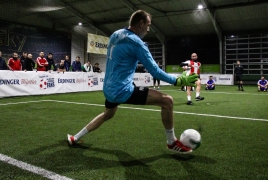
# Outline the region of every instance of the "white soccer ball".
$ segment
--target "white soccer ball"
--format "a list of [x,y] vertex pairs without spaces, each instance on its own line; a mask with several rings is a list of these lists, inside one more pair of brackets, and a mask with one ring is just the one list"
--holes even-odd
[[182,133],[180,137],[180,142],[181,140],[182,144],[192,149],[192,150],[196,150],[201,144],[201,136],[199,132],[193,129],[188,129],[186,130]]

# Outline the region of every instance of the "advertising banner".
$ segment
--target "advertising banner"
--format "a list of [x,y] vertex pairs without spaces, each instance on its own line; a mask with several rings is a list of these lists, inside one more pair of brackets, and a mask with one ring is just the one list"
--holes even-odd
[[102,36],[89,33],[88,34],[87,51],[89,53],[102,54],[106,55],[107,53],[107,49],[109,41],[109,37]]
[[[55,72],[40,72],[30,71],[26,72],[22,71],[6,71],[0,70],[0,97],[18,96],[29,95],[39,95],[61,93],[73,92],[92,91],[102,90],[105,74],[104,72],[100,73],[96,73],[72,72],[59,73]],[[201,82],[204,86],[208,80],[210,75],[212,75],[214,79],[218,85],[233,85],[233,75],[220,74],[201,74]],[[138,86],[153,86],[153,77],[148,73],[135,73],[133,78],[133,82]],[[171,84],[161,81],[160,82],[161,86],[169,85]],[[172,76],[177,77],[181,75],[178,73],[173,73]]]

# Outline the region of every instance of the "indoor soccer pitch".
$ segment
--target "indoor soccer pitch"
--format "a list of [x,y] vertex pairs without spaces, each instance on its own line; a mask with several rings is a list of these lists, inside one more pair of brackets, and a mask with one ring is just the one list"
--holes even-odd
[[245,92],[237,91],[237,86],[217,86],[215,91],[205,91],[204,86],[200,94],[206,99],[198,102],[194,100],[195,91],[192,96],[193,105],[186,105],[186,93],[173,86],[161,87],[161,92],[171,95],[174,100],[174,111],[175,131],[178,138],[185,129],[193,128],[199,131],[202,137],[202,145],[190,155],[178,155],[170,153],[166,148],[166,136],[161,121],[160,107],[150,106],[120,105],[114,118],[106,122],[97,130],[83,137],[83,143],[72,147],[67,146],[67,133],[74,134],[81,130],[87,123],[104,110],[104,97],[102,91],[38,96],[0,98],[0,179],[36,180],[41,179],[81,179],[85,180],[114,179],[122,180],[137,179],[141,180],[184,179],[212,180],[227,179],[246,179],[261,180],[268,179],[268,119],[268,92],[257,92],[257,86],[244,86]]

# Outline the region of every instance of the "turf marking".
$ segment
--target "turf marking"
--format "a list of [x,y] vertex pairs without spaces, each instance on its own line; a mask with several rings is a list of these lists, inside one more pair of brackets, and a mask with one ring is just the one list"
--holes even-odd
[[[218,118],[235,119],[244,120],[259,121],[268,122],[268,119],[252,118],[243,117],[227,116],[219,115],[209,114],[205,114],[197,113],[187,112],[173,111],[173,113],[178,114],[185,114],[190,115],[203,116],[214,117]],[[0,106],[3,105],[10,105],[21,104],[32,103],[49,102],[54,102],[70,104],[86,105],[91,106],[97,106],[104,107],[104,105],[100,104],[81,103],[77,102],[64,101],[54,100],[41,100],[39,101],[32,101],[22,102],[12,103],[0,104]],[[139,108],[123,106],[117,106],[120,108],[129,109],[137,110],[150,111],[159,112],[162,110],[155,109]]]
[[0,153],[0,161],[2,161],[6,163],[10,164],[14,166],[16,166],[21,169],[26,170],[52,180],[73,180],[65,176],[62,176],[51,171],[49,171],[45,169],[32,165],[29,164],[12,158],[8,156],[4,155]]
[[[209,93],[222,94],[226,94],[241,95],[255,95],[260,96],[258,95],[263,96],[268,96],[268,93],[266,92],[261,92],[257,94],[255,93],[250,93],[242,92],[238,93],[240,92],[234,93],[222,92],[218,91],[214,91],[206,90],[208,91],[203,90],[203,91],[200,92],[203,93]],[[178,92],[186,93],[185,91],[177,90],[160,90],[163,91]],[[196,91],[191,91],[194,92]]]

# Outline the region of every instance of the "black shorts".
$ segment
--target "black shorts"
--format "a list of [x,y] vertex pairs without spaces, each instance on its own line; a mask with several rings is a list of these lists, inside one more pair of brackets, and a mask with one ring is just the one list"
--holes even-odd
[[[149,88],[147,87],[134,87],[134,90],[132,94],[128,100],[125,102],[121,104],[130,104],[141,105],[145,105],[147,99]],[[105,103],[105,107],[109,109],[111,109],[119,105],[121,103],[115,103],[109,102],[106,98]]]
[[236,74],[236,81],[242,81],[242,74]]

